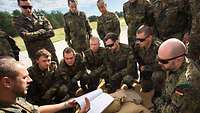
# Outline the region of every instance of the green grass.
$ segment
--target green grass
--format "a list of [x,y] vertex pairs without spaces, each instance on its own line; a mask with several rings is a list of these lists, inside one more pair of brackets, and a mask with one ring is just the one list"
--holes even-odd
[[[56,42],[63,40],[64,40],[65,36],[64,32],[64,28],[58,28],[60,29],[55,29],[54,32],[55,32],[55,36],[51,38],[51,39],[53,43]],[[21,37],[20,39],[19,35],[18,37],[16,37],[13,39],[17,42],[16,43],[21,50],[22,51],[24,51],[26,49],[23,41]],[[120,18],[120,23],[122,30],[126,25],[126,24],[124,20],[124,18]],[[97,23],[95,22],[91,22],[90,24],[92,29],[95,30],[96,30],[97,26]]]

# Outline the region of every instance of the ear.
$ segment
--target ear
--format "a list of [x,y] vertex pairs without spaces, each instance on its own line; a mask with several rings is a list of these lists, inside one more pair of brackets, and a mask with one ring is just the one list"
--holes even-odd
[[1,80],[1,82],[3,86],[3,87],[8,88],[12,87],[13,86],[12,83],[13,85],[13,80],[11,78],[7,77],[3,77]]

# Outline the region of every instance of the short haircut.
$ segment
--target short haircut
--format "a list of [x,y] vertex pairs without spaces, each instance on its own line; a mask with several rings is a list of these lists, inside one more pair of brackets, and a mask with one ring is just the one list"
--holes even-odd
[[16,66],[19,62],[14,59],[13,57],[7,56],[1,56],[0,59],[0,78],[3,77],[8,77],[14,79],[15,79],[17,75],[17,71]]
[[145,38],[146,37],[153,34],[153,32],[152,28],[146,25],[141,25],[137,30],[136,32],[137,34],[145,32],[144,33]]
[[[20,6],[20,1],[29,1],[29,0],[17,0],[18,3],[18,6]],[[31,1],[31,0],[30,1]]]
[[64,58],[64,54],[67,53],[67,54],[72,53],[75,55],[75,50],[74,49],[70,47],[66,47],[63,51],[63,56]]
[[76,3],[77,5],[77,1],[75,0],[68,0],[68,5],[69,7],[70,3]]
[[98,37],[92,36],[90,39],[90,41],[94,41],[95,40],[100,41]]
[[47,57],[45,58],[51,57],[51,53],[47,50],[45,49],[41,49],[37,51],[35,55],[35,59],[37,60],[42,56]]
[[97,0],[97,6],[101,4],[105,4],[106,5],[104,1],[105,0]]
[[116,33],[110,32],[108,33],[107,33],[104,39],[104,43],[105,42],[109,39],[110,39],[115,42],[117,39],[118,41],[118,35]]

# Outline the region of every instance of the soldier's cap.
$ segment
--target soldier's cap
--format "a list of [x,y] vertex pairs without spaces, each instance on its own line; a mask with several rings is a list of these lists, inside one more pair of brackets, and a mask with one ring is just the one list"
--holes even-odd
[[109,39],[110,39],[115,42],[117,39],[118,41],[118,35],[116,33],[110,32],[108,33],[107,33],[104,39],[104,42],[108,40]]

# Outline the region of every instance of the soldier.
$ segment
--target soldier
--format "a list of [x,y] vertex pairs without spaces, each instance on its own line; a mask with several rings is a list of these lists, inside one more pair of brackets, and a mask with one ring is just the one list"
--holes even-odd
[[58,63],[58,60],[56,55],[54,46],[50,39],[50,38],[54,36],[54,32],[52,27],[49,21],[43,16],[42,15],[35,12],[32,12],[32,5],[30,0],[18,0],[18,5],[20,8],[22,12],[22,15],[18,17],[15,18],[14,23],[17,31],[20,36],[23,40],[25,44],[29,56],[32,61],[33,64],[35,60],[35,53],[40,49],[44,48],[50,52],[52,56],[52,60]]
[[82,90],[86,93],[88,89],[87,90],[86,83],[87,85],[88,76],[86,70],[86,68],[83,62],[83,60],[80,54],[76,54],[73,48],[68,47],[64,49],[63,54],[63,58],[60,63],[58,67],[58,76],[61,77],[62,80],[60,84],[61,84],[60,92],[62,92],[63,96],[65,96],[64,98],[76,97],[78,94],[77,95],[77,90],[80,88],[78,84],[78,81],[80,81],[80,83]]
[[162,0],[159,2],[155,2],[154,6],[155,6],[155,22],[158,31],[158,35],[159,39],[163,40],[163,41],[168,39],[171,38],[177,38],[181,40],[183,40],[187,37],[189,32],[190,32],[191,26],[191,18],[189,2],[188,0]]
[[[10,57],[1,57],[0,60],[0,107],[0,113],[44,113],[49,112],[53,113],[61,110],[71,108],[76,106],[75,101],[66,101],[58,104],[50,105],[39,106],[33,105],[28,102],[23,98],[27,93],[28,87],[32,81],[33,80],[29,77],[28,72],[25,67],[25,66],[20,63],[14,59]],[[90,104],[88,99],[85,99],[86,102],[84,106],[80,111],[79,113],[87,113],[88,109],[89,111]]]
[[105,38],[104,41],[105,45],[108,49],[107,53],[108,53],[109,68],[111,71],[112,72],[108,72],[109,76],[109,84],[107,84],[107,88],[109,93],[111,93],[115,91],[121,87],[121,82],[123,78],[123,77],[127,76],[128,72],[127,71],[128,66],[131,62],[132,66],[132,70],[131,77],[137,76],[137,72],[136,63],[134,59],[134,57],[131,50],[128,45],[123,44],[118,42],[118,35],[114,33],[108,33]]
[[91,31],[92,30],[90,26],[87,18],[84,12],[80,11],[78,11],[77,6],[77,1],[75,0],[68,0],[69,13],[68,11],[64,16],[64,22],[65,40],[68,44],[68,46],[74,48],[76,52],[80,53],[88,49],[88,41],[91,36],[92,36]]
[[187,51],[185,46],[184,43],[177,39],[173,38],[169,39],[162,43],[158,50],[158,59],[160,66],[161,64],[162,69],[166,71],[167,75],[165,82],[165,86],[162,92],[162,95],[159,97],[154,101],[157,106],[156,111],[158,113],[196,113],[198,112],[200,107],[199,102],[200,104],[199,97],[199,88],[200,88],[199,84],[200,72],[193,62],[192,60],[186,58],[185,56]]
[[20,50],[13,39],[3,31],[0,29],[0,41],[1,39],[0,44],[0,56],[11,56],[13,57],[17,60],[19,60],[19,52]]
[[118,18],[117,15],[111,12],[107,11],[107,7],[106,2],[105,4],[103,0],[98,0],[97,2],[97,6],[100,12],[101,12],[101,17],[100,15],[97,19],[97,32],[101,40],[104,40],[104,36],[105,37],[107,33],[112,32],[116,34],[117,34],[117,38],[120,34],[120,23]]
[[108,63],[107,58],[107,54],[105,48],[101,47],[100,48],[100,43],[98,38],[97,37],[93,37],[91,38],[90,39],[90,49],[89,49],[84,52],[85,56],[85,58],[84,58],[87,69],[91,71],[89,77],[90,75],[90,80],[88,85],[88,89],[91,91],[96,89],[98,87],[100,78],[104,78],[107,84],[108,77],[107,79],[107,69],[106,67]]
[[[158,76],[161,77],[160,80],[154,82],[160,82],[154,84],[152,80],[152,74],[156,74],[154,77],[160,73],[161,75],[162,71],[162,70],[159,65],[156,59],[157,55],[157,52],[160,45],[162,41],[159,40],[154,38],[153,35],[153,31],[149,26],[143,25],[141,26],[140,26],[136,32],[136,42],[134,47],[133,48],[136,59],[139,65],[140,76],[142,88],[143,93],[144,92],[148,92],[152,90],[153,89],[153,85],[155,85],[159,87],[162,86],[163,80],[166,78],[161,78],[165,76]],[[159,91],[160,91],[161,88],[159,88]],[[159,92],[155,92],[158,93],[160,93]],[[159,79],[159,78],[155,78],[158,79]]]
[[[29,89],[28,92],[27,96],[27,100],[34,104],[41,105],[49,104],[50,103],[52,99],[51,98],[47,98],[44,96],[47,91],[50,90],[54,90],[49,88],[51,87],[51,86],[54,81],[56,81],[55,75],[55,71],[57,67],[57,66],[56,62],[51,62],[51,55],[46,49],[42,49],[37,51],[35,56],[36,60],[35,62],[37,62],[30,67],[29,66],[28,71],[30,76],[33,80],[32,84],[31,84]],[[50,97],[53,95],[47,95]]]
[[[139,69],[140,75],[140,81],[141,89],[140,93],[143,99],[144,99],[143,102],[144,106],[152,110],[153,110],[153,105],[152,101],[154,95],[154,97],[161,95],[161,90],[164,85],[165,76],[163,76],[164,72],[159,65],[156,58],[157,58],[157,52],[159,47],[161,43],[161,41],[160,41],[154,37],[153,36],[153,32],[152,28],[146,25],[142,25],[137,29],[136,34],[136,40],[135,45],[131,48],[133,48],[133,52],[137,61]],[[152,96],[148,96],[147,98],[147,95],[152,95]],[[150,100],[150,103],[147,101]]]
[[135,39],[136,30],[143,24],[145,24],[151,26],[153,25],[153,9],[151,3],[147,0],[128,0],[127,2],[123,4],[123,8],[124,18],[126,23],[128,27],[128,42],[130,46],[134,45]]

